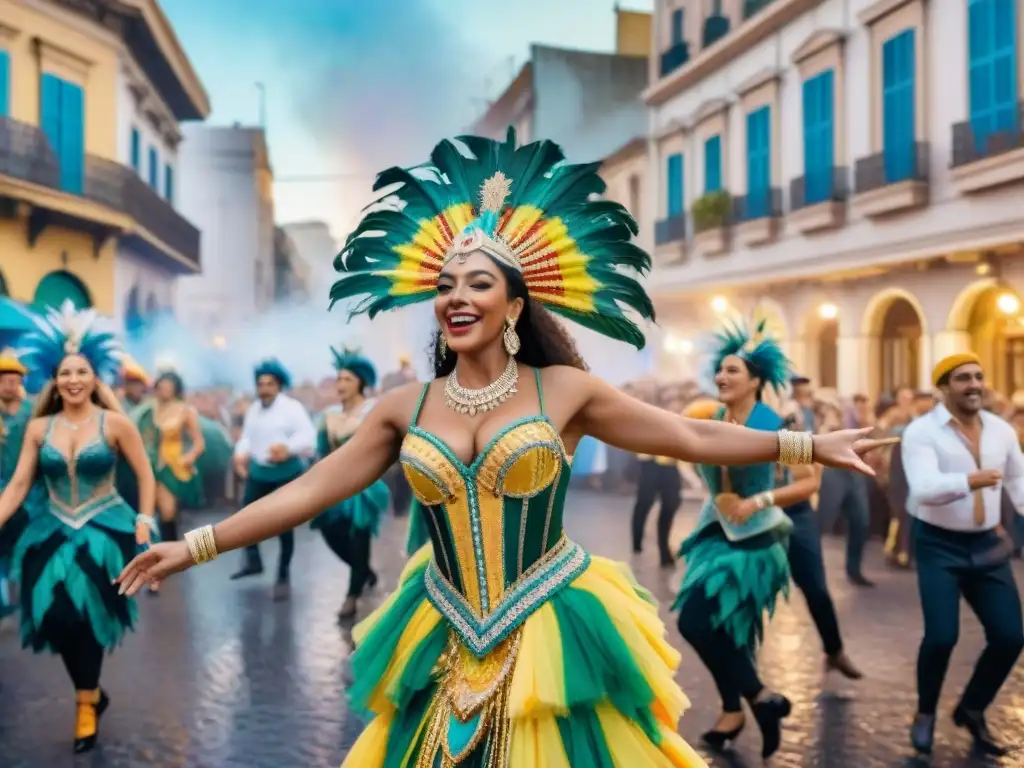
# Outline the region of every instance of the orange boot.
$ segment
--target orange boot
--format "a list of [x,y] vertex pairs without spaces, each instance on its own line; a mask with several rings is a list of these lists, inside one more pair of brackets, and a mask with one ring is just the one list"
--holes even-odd
[[74,747],[74,753],[78,754],[90,751],[94,748],[98,735],[98,720],[109,704],[109,699],[102,689],[76,691],[77,707]]

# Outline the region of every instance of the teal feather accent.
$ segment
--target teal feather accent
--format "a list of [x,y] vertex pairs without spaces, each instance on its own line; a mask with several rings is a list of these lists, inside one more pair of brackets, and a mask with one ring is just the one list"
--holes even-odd
[[762,319],[754,327],[753,332],[744,323],[728,324],[712,338],[712,369],[709,373],[713,377],[721,367],[722,363],[726,357],[737,356],[743,359],[765,386],[769,386],[781,393],[788,383],[792,370],[791,363],[777,341],[766,335],[766,321]]
[[[654,305],[637,279],[651,269],[651,257],[631,241],[638,231],[637,223],[622,204],[594,198],[606,190],[598,171],[600,163],[566,164],[563,150],[548,140],[517,147],[513,128],[502,142],[470,135],[442,141],[433,149],[429,162],[410,168],[389,168],[378,175],[373,190],[380,192],[335,259],[335,268],[343,275],[330,289],[331,306],[345,301],[350,316],[365,313],[370,315],[434,298],[437,277],[459,234],[476,228],[516,255],[530,296],[561,316],[642,349],[645,337],[634,317],[654,321]],[[501,211],[481,210],[480,194],[489,180],[488,207],[507,189]],[[567,228],[564,237],[555,221]]]
[[344,348],[340,351],[330,346],[331,353],[334,359],[334,366],[337,371],[346,370],[350,371],[362,381],[364,385],[372,389],[376,386],[377,378],[377,371],[372,362],[354,349]]
[[281,389],[286,389],[291,386],[291,377],[289,372],[277,358],[268,358],[261,361],[254,369],[254,381],[258,381],[259,378],[264,375],[271,376],[277,380]]

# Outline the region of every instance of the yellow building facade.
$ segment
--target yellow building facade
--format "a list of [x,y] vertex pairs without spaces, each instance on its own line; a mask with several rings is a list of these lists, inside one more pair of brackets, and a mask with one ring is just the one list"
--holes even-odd
[[193,119],[205,117],[210,106],[155,0],[127,0],[109,14],[55,0],[0,0],[0,143],[7,155],[0,154],[0,294],[39,307],[71,298],[76,304],[93,306],[103,314],[113,314],[115,302],[115,265],[119,238],[130,235],[144,240],[165,258],[180,263],[184,271],[198,271],[198,232],[181,232],[186,223],[167,205],[154,204],[150,190],[131,169],[118,162],[119,79],[125,58],[153,43],[172,73],[184,72],[175,84],[184,95],[178,111]]

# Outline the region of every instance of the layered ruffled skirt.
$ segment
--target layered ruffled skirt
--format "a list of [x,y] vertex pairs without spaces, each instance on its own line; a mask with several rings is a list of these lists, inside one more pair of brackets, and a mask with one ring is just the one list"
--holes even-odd
[[424,575],[431,551],[425,546],[408,563],[397,591],[355,630],[357,649],[351,662],[357,676],[349,692],[354,705],[374,717],[343,763],[344,768],[433,768],[457,765],[461,768],[609,768],[632,765],[653,768],[698,768],[706,764],[676,732],[677,721],[689,703],[673,677],[680,656],[668,643],[654,604],[624,566],[594,556],[584,571],[534,612],[512,634],[481,660],[466,650],[428,598]]
[[58,651],[56,646],[69,632],[88,631],[105,650],[114,649],[137,620],[137,607],[132,599],[118,594],[118,587],[111,582],[137,552],[135,537],[135,513],[122,499],[118,500],[76,530],[46,511],[30,515],[14,549],[12,575],[21,582],[21,643],[37,652]]

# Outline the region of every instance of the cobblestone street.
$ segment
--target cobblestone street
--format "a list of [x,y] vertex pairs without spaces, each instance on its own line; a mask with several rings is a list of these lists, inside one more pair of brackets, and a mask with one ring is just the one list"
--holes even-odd
[[[233,554],[169,582],[158,599],[143,595],[141,628],[108,660],[102,680],[113,701],[102,722],[100,746],[92,754],[75,760],[70,754],[74,712],[73,694],[59,659],[20,651],[16,632],[9,626],[0,636],[0,764],[5,768],[176,766],[192,768],[315,768],[338,765],[362,724],[347,713],[344,694],[351,637],[337,626],[334,616],[343,599],[347,570],[308,529],[298,536],[292,599],[286,603],[270,602],[270,575],[238,583],[227,580],[239,557]],[[820,645],[799,593],[775,617],[759,660],[767,682],[793,699],[795,711],[785,726],[784,745],[772,765],[865,768],[917,765],[908,746],[908,722],[914,710],[914,661],[921,632],[914,575],[885,568],[877,541],[871,544],[865,573],[879,583],[876,589],[851,588],[843,575],[841,542],[826,541],[826,562],[847,648],[869,677],[859,684],[823,678]],[[567,527],[571,535],[596,553],[631,562],[640,580],[668,604],[680,575],[659,571],[652,527],[647,553],[634,560],[629,552],[628,521],[632,498],[579,492],[570,501]],[[968,738],[950,723],[949,713],[984,642],[975,619],[965,610],[960,643],[949,671],[932,767],[949,768],[971,765]],[[679,678],[694,705],[682,720],[681,731],[693,744],[716,718],[717,698],[710,679],[665,612],[674,643],[685,652]],[[1019,666],[990,712],[990,724],[1006,739],[1024,740],[1024,664]],[[401,566],[406,521],[389,519],[375,550],[375,563],[383,578],[375,599],[394,583]],[[760,766],[758,734],[750,722],[733,759],[711,758],[714,766]],[[693,524],[695,506],[688,505],[676,524],[676,540]],[[1024,747],[1000,765],[1024,766]],[[275,563],[277,543],[264,544],[266,565]],[[215,519],[210,515],[193,515],[186,526]],[[1017,568],[1018,583],[1024,583],[1024,569]]]

